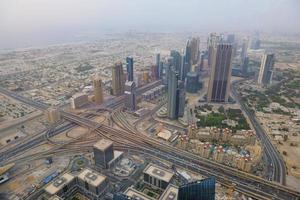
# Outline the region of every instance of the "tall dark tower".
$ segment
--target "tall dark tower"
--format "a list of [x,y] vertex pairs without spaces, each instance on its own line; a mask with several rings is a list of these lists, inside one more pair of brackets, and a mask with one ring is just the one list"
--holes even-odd
[[209,82],[207,98],[208,102],[227,102],[229,97],[230,85],[231,70],[232,48],[232,44],[218,43],[212,50],[212,65],[210,80]]
[[126,60],[126,65],[128,78],[126,79],[129,81],[133,81],[133,72],[134,74],[133,69],[133,58],[131,57],[127,57]]

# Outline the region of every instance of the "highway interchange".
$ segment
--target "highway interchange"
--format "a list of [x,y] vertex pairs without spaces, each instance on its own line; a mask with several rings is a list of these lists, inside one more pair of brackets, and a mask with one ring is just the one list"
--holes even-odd
[[[163,160],[167,160],[176,165],[188,168],[193,171],[198,172],[206,176],[215,176],[219,183],[229,186],[232,183],[236,183],[236,190],[257,199],[296,199],[300,197],[300,193],[280,184],[262,179],[253,175],[228,167],[198,156],[191,153],[162,143],[154,139],[148,137],[134,130],[134,127],[130,126],[125,130],[119,129],[92,121],[91,118],[94,116],[91,114],[80,116],[69,113],[65,111],[61,111],[61,115],[67,120],[70,121],[59,126],[50,133],[47,133],[48,137],[53,136],[78,125],[86,127],[96,132],[104,137],[108,137],[116,143],[120,149],[135,151],[139,153],[143,153],[149,156],[156,157]],[[0,162],[5,163],[10,162],[13,157],[37,145],[46,139],[45,133],[38,136],[24,143],[23,143],[8,151],[0,154]],[[268,138],[264,138],[264,131],[259,136],[265,146],[268,156],[274,168],[273,176],[275,181],[284,184],[285,182],[285,166],[283,171],[278,162],[278,154],[272,150],[273,145],[266,142]],[[14,93],[0,88],[0,92],[15,99],[41,110],[45,110],[47,106],[43,104],[24,98]],[[116,107],[122,103],[125,97],[121,96],[105,105],[106,107],[111,108]],[[139,94],[152,87],[154,85],[149,85],[146,87],[139,89]],[[260,125],[254,123],[255,129],[259,131]],[[122,122],[125,127],[129,125],[122,121]],[[246,113],[249,114],[245,108],[243,108]],[[252,123],[255,121],[251,120]]]

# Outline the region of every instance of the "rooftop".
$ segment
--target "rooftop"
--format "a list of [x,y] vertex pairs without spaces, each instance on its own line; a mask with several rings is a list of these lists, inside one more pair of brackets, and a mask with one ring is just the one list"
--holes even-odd
[[101,174],[96,172],[96,171],[95,171],[87,168],[83,170],[78,176],[78,178],[82,180],[87,182],[89,184],[95,187],[97,187],[106,180],[106,176],[105,176]]
[[50,194],[53,195],[54,195],[59,191],[66,185],[70,183],[75,177],[69,173],[66,173],[61,176],[57,178],[48,185],[46,186],[45,191]]
[[129,187],[124,193],[126,195],[132,198],[132,199],[143,200],[154,200],[154,198],[152,198],[141,192],[136,190],[133,188]]
[[169,183],[172,178],[174,174],[172,171],[150,163],[151,164],[148,164],[146,168],[145,168],[143,172],[151,176]]
[[110,140],[106,139],[102,139],[100,140],[96,143],[95,143],[93,147],[103,151],[107,149],[108,148],[113,145],[113,142]]
[[163,193],[159,199],[160,200],[177,200],[178,196],[178,187],[174,185],[170,184],[169,184],[167,188],[165,189]]

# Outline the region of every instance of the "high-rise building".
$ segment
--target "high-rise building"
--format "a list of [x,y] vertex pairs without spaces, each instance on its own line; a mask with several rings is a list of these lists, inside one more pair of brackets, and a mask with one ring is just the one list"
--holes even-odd
[[186,95],[184,87],[184,81],[179,80],[178,83],[177,95],[178,97],[177,109],[178,111],[177,116],[179,117],[183,117],[184,113],[185,105],[185,99]]
[[275,57],[274,54],[264,54],[262,58],[261,64],[258,77],[257,83],[261,85],[267,85],[271,83],[273,71]]
[[187,41],[187,43],[185,53],[185,62],[190,64],[191,65],[197,64],[199,57],[199,53],[200,38],[198,37],[194,38],[191,38],[193,39]]
[[[183,71],[182,67],[183,69],[182,63],[183,65],[182,60],[182,55],[180,54],[181,53],[175,50],[171,50],[170,55],[173,59],[173,66],[174,66],[176,71],[179,73],[179,77],[181,77],[183,76]],[[179,79],[183,80],[181,78]]]
[[48,122],[53,123],[54,123],[58,122],[61,118],[61,117],[60,113],[58,109],[53,107],[48,108],[45,112],[45,115],[48,121]]
[[233,44],[234,42],[235,44],[235,35],[233,34],[228,34],[227,37],[227,43]]
[[250,57],[246,57],[243,59],[242,68],[242,74],[243,76],[247,76],[248,72],[249,58]]
[[88,103],[88,96],[86,94],[82,93],[77,93],[73,95],[70,99],[70,104],[72,109],[77,109],[81,107],[82,106],[83,106]]
[[135,83],[131,81],[127,81],[125,84],[125,106],[128,110],[133,111],[135,111],[137,106],[136,103],[136,90]]
[[112,68],[112,94],[118,96],[123,94],[124,92],[124,88],[125,82],[124,78],[123,67],[121,62],[117,62]]
[[107,139],[101,139],[101,140],[94,144],[93,148],[95,164],[96,166],[104,168],[108,168],[108,164],[114,157],[113,146],[113,142]]
[[153,65],[155,64],[151,65],[151,74],[152,80],[157,80],[159,77],[159,73],[157,65]]
[[208,49],[208,66],[211,67],[212,63],[212,57],[213,59],[212,53],[214,52],[212,52],[214,48],[215,48],[218,43],[222,41],[222,36],[215,33],[211,33],[208,39],[207,45]]
[[102,82],[101,78],[97,75],[95,75],[92,80],[93,84],[94,92],[94,97],[95,103],[100,104],[103,102],[103,93]]
[[178,190],[178,200],[215,200],[215,179],[214,177],[210,177],[210,178],[185,184],[180,186]]
[[182,117],[184,114],[185,101],[185,97],[184,82],[180,80],[177,72],[174,68],[173,66],[169,69],[168,76],[168,104],[167,108],[168,116],[170,119],[177,119],[178,117]]
[[248,45],[249,41],[246,39],[244,39],[242,45],[241,53],[241,57],[242,63],[244,60],[247,56]]
[[259,34],[257,31],[251,39],[251,43],[250,48],[255,50],[260,49],[260,43],[261,43]]
[[199,76],[196,72],[190,72],[187,74],[186,81],[186,91],[189,93],[198,93],[196,92],[200,89]]
[[176,119],[178,118],[177,111],[177,101],[178,101],[177,97],[178,79],[178,74],[172,66],[171,69],[168,70],[168,103],[167,107],[168,117],[171,119]]
[[128,82],[129,81],[133,81],[134,72],[133,65],[133,58],[131,57],[127,57],[126,60],[127,77]]
[[232,49],[232,45],[230,44],[220,43],[215,46],[217,47],[212,48],[212,61],[211,66],[212,66],[208,90],[207,98],[208,102],[227,102],[229,97],[230,83],[231,71]]
[[159,80],[162,76],[163,70],[163,64],[160,57],[160,53],[156,54],[156,59],[157,73],[158,76],[157,77]]

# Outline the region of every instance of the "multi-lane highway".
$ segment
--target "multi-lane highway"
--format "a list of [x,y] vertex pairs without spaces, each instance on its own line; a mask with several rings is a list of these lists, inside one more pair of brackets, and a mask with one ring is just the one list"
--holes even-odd
[[271,142],[269,137],[260,124],[255,116],[245,104],[245,102],[241,101],[241,98],[237,91],[237,87],[243,80],[238,80],[240,81],[235,81],[232,85],[232,93],[237,101],[240,103],[242,109],[248,116],[252,124],[253,125],[257,135],[261,141],[264,148],[264,151],[269,162],[270,175],[269,179],[280,183],[284,185],[285,185],[286,179],[286,169],[285,164],[280,154],[276,149]]
[[[153,151],[159,152],[155,155],[164,160],[170,160],[170,158],[180,160],[174,164],[179,164],[190,169],[194,169],[208,175],[216,177],[221,183],[225,181],[227,182],[236,182],[238,191],[247,190],[247,194],[258,199],[262,198],[259,196],[264,196],[268,199],[274,198],[275,199],[296,199],[300,197],[300,193],[279,184],[265,180],[256,176],[231,168],[196,155],[191,153],[160,142],[156,140],[139,133],[116,129],[103,124],[101,127],[95,130],[103,134],[104,137],[109,135],[109,138],[117,143],[121,143],[127,146],[153,154]],[[92,129],[97,126],[97,123],[88,119],[83,119],[79,116],[72,114],[67,114],[65,117],[69,120]]]
[[[54,129],[49,129],[44,132],[17,145],[11,148],[6,151],[0,153],[0,162],[1,164],[10,158],[17,155],[17,154],[22,153],[29,149],[34,147],[41,143],[47,139],[47,137],[51,137],[61,133],[74,127],[78,124],[71,122],[67,122],[58,126]],[[37,102],[30,99],[24,97],[14,92],[7,90],[3,88],[0,88],[0,93],[1,93],[14,99],[40,110],[46,110],[49,106],[43,103]],[[120,105],[124,102],[124,96],[118,96],[120,97],[115,97],[106,102],[101,106],[104,107],[97,110],[102,110],[103,108],[108,109],[112,109]],[[137,95],[140,95],[148,90],[161,84],[160,80],[148,84],[144,86],[137,89]],[[94,116],[93,114],[87,114],[87,115],[82,116],[86,118],[90,118]]]
[[[112,127],[95,122],[84,116],[80,116],[70,113],[62,111],[61,113],[64,118],[79,125],[87,127],[101,134],[105,137],[108,137],[117,143],[123,144],[125,148],[131,148],[137,151],[141,151],[151,155],[155,155],[161,159],[168,160],[178,165],[191,169],[208,176],[215,176],[220,183],[228,183],[235,182],[237,190],[242,192],[257,199],[296,199],[300,197],[300,193],[284,186],[273,182],[267,181],[258,177],[223,165],[201,157],[186,151],[174,147],[169,145],[163,144],[156,140],[148,137],[135,131],[117,129]],[[33,101],[30,105],[35,105]]]

